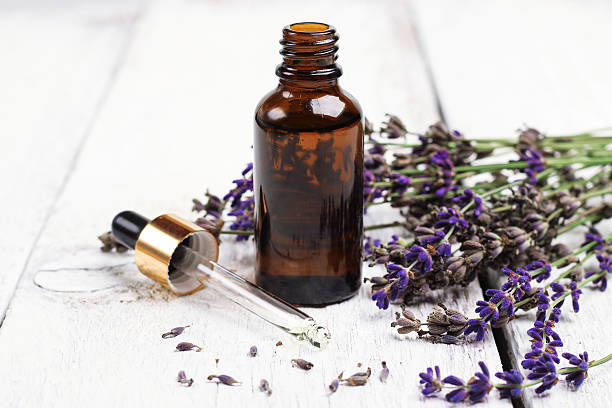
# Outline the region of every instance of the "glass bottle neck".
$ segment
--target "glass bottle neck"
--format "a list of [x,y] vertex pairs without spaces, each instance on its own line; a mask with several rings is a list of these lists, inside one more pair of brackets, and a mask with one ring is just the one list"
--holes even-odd
[[[340,66],[336,63],[338,47],[336,44],[339,38],[334,27],[325,24],[308,22],[289,25],[283,29],[283,38],[280,42],[282,46],[280,53],[284,60],[276,69],[277,76],[283,80],[290,82],[298,87],[310,87],[333,86],[329,81],[335,81],[342,73]],[[308,86],[307,82],[317,82]]]
[[280,86],[284,88],[291,89],[295,88],[300,89],[317,90],[329,88],[334,88],[338,87],[338,79],[317,80],[313,79],[303,80],[291,79],[287,79],[280,77],[279,82]]

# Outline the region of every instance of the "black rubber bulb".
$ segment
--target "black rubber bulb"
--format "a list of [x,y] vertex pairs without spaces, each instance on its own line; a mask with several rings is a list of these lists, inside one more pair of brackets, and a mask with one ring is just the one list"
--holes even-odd
[[138,240],[140,233],[149,222],[149,219],[133,211],[123,211],[115,216],[112,222],[112,233],[116,240],[128,247],[134,249]]

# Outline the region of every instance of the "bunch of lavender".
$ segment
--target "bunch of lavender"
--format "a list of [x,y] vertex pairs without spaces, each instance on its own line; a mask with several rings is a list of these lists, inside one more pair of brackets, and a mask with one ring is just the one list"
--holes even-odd
[[[370,133],[371,151],[377,150],[378,158],[368,170],[377,177],[370,188],[378,193],[366,198],[367,206],[389,203],[400,210],[409,234],[405,237],[393,236],[386,244],[366,238],[364,250],[371,265],[385,264],[387,272],[384,276],[371,278],[374,299],[380,308],[387,308],[390,302],[401,300],[407,302],[428,291],[455,285],[466,285],[479,274],[492,267],[498,269],[509,266],[524,266],[542,259],[552,251],[552,241],[559,235],[581,224],[602,219],[611,211],[608,206],[589,207],[586,202],[588,198],[610,192],[608,166],[591,178],[577,177],[578,170],[611,163],[609,154],[592,157],[596,152],[585,146],[586,152],[574,150],[577,145],[590,146],[583,139],[565,138],[548,138],[536,130],[529,128],[521,131],[514,147],[520,160],[506,163],[477,165],[470,161],[482,157],[482,152],[510,148],[466,140],[458,131],[449,132],[442,124],[435,124],[423,135],[419,135],[420,145],[411,145],[376,141]],[[465,183],[476,173],[488,173],[493,182],[479,184],[466,188]],[[400,146],[401,153],[394,152],[395,160],[389,165],[384,159],[384,148]],[[397,122],[397,118],[391,117],[380,130],[379,135],[398,134],[384,130]],[[514,174],[502,174],[501,169],[514,168]],[[592,143],[601,143],[600,138],[592,137]],[[408,183],[400,177],[414,176]],[[509,177],[517,178],[515,182],[508,182]],[[586,187],[596,191],[586,193]],[[562,227],[569,222],[568,228]]]

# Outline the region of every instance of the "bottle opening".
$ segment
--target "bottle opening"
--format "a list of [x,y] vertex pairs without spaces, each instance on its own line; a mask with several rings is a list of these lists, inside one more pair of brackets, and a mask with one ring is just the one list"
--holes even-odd
[[290,25],[290,29],[297,32],[312,33],[327,31],[330,27],[326,24],[313,22],[304,22],[302,23],[297,23]]
[[280,41],[282,48],[280,53],[283,57],[283,62],[277,67],[276,74],[281,78],[287,80],[314,81],[331,80],[339,77],[342,72],[336,61],[338,48],[336,44],[339,38],[334,27],[328,24],[316,22],[299,22],[283,27],[283,37]]

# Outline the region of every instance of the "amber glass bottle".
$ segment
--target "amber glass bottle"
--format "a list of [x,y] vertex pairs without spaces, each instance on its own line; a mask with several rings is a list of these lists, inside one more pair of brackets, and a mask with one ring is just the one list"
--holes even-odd
[[357,292],[361,279],[361,254],[363,222],[363,115],[356,100],[338,86],[338,78],[342,73],[341,68],[335,63],[338,37],[334,28],[324,23],[295,23],[284,28],[281,53],[283,61],[275,71],[280,80],[278,87],[263,98],[256,108],[254,146],[255,153],[254,176],[256,228],[256,279],[258,284],[289,302],[302,305],[323,305],[347,299]]

